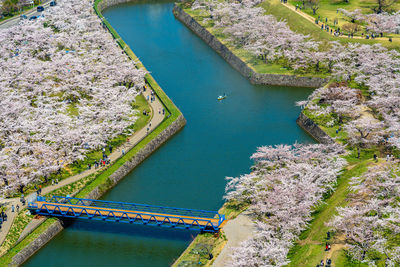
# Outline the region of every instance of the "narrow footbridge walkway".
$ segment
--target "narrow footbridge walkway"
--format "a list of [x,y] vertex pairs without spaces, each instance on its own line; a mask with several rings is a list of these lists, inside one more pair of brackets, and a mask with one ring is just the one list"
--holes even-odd
[[94,220],[98,220],[114,222],[122,222],[134,224],[142,224],[155,226],[197,230],[207,232],[218,232],[222,224],[225,220],[225,216],[212,211],[198,210],[177,208],[147,205],[130,203],[107,201],[88,199],[54,196],[46,198],[39,196],[33,201],[28,203],[28,208],[32,213],[41,215]]

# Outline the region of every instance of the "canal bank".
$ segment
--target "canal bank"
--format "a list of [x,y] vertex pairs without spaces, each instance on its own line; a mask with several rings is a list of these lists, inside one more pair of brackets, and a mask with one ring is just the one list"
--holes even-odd
[[[175,134],[184,127],[186,121],[182,114],[154,80],[149,73],[145,77],[148,89],[151,89],[155,93],[157,100],[151,103],[152,107],[153,113],[157,112],[156,117],[160,117],[159,113],[162,107],[165,109],[165,114],[164,119],[153,121],[153,127],[146,125],[151,130],[141,138],[142,134],[137,138],[133,136],[128,143],[124,146],[126,150],[136,143],[136,145],[124,155],[120,156],[111,166],[106,168],[103,172],[97,172],[96,177],[90,184],[76,192],[73,195],[77,193],[80,197],[97,199],[114,186],[138,165]],[[37,222],[33,229],[29,230],[27,234],[18,241],[0,260],[1,266],[9,265],[14,266],[20,265],[64,229],[64,222],[54,219]],[[135,61],[136,67],[145,69],[145,68],[131,50],[123,42],[111,26],[106,25],[113,37],[128,56]],[[97,11],[97,7],[95,2],[95,11]],[[145,131],[145,128],[138,132]],[[45,187],[42,191],[46,191]]]
[[[311,77],[305,77],[294,75],[259,73],[253,69],[250,65],[246,63],[244,59],[232,52],[230,48],[203,26],[193,17],[180,7],[181,4],[175,4],[173,11],[174,15],[178,19],[197,35],[220,55],[234,68],[247,78],[254,84],[272,85],[296,87],[305,87],[316,88],[325,85],[329,80],[329,78]],[[108,1],[122,1],[120,0],[105,0]]]
[[[123,31],[122,37],[136,51],[136,47],[140,48],[139,56],[146,66],[152,66],[152,73],[168,93],[189,115],[189,128],[187,127],[140,166],[132,174],[113,190],[108,193],[105,198],[115,200],[198,208],[215,209],[221,206],[225,175],[237,175],[248,170],[251,163],[248,158],[258,145],[300,141],[311,142],[310,138],[296,126],[294,122],[300,110],[294,106],[294,101],[302,99],[309,94],[309,90],[298,88],[293,90],[288,88],[252,86],[228,66],[181,25],[174,21],[170,15],[172,3],[156,3],[144,4],[139,2],[138,6],[124,5],[123,9],[133,10],[136,21],[129,21],[129,14],[118,14],[112,25],[117,17],[126,28],[142,31],[139,35]],[[50,256],[50,260],[59,266],[68,261],[64,253],[79,250],[78,255],[84,254],[100,266],[106,266],[110,264],[99,252],[113,255],[114,262],[121,263],[123,258],[145,266],[156,263],[166,265],[183,250],[177,247],[185,247],[191,239],[190,235],[175,234],[182,237],[178,241],[170,238],[170,233],[137,228],[127,235],[132,242],[124,243],[131,248],[142,242],[140,247],[146,251],[147,259],[133,255],[121,255],[115,243],[105,245],[107,237],[120,238],[124,244],[121,234],[129,230],[123,226],[118,231],[109,226],[97,224],[92,227],[83,222],[77,222],[63,232],[42,251],[29,262],[27,266],[35,266],[40,258],[56,253],[57,258]],[[89,248],[77,245],[77,240],[88,243],[81,238],[84,234],[100,250],[95,252]],[[175,247],[170,244],[175,243],[176,252],[160,257],[160,248]],[[229,96],[226,102],[217,103],[216,96],[222,90],[227,91]],[[161,27],[168,30],[170,39],[165,36]],[[153,46],[162,43],[164,47],[160,50]],[[96,239],[92,233],[97,233],[100,237]],[[152,17],[150,22],[145,16]],[[148,247],[153,247],[151,253]],[[137,38],[132,40],[129,36]]]

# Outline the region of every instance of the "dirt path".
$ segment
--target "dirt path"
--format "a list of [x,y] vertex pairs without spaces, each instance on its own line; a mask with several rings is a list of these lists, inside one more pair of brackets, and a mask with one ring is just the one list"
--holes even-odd
[[[126,153],[131,149],[143,139],[150,132],[154,129],[161,123],[164,118],[164,116],[161,111],[164,107],[157,97],[156,100],[152,102],[148,101],[152,109],[151,114],[152,117],[149,123],[140,130],[136,132],[130,137],[128,142],[125,143],[121,146],[113,150],[109,157],[111,164],[113,163],[122,156],[123,156],[122,151],[123,149]],[[11,199],[4,199],[0,201],[0,204],[4,204],[6,208],[7,221],[3,223],[0,232],[0,245],[3,243],[8,233],[17,214],[17,212],[12,212],[12,205],[21,207],[22,210],[23,206],[19,198],[13,198]],[[51,192],[64,186],[75,182],[94,173],[100,172],[104,170],[104,168],[100,168],[96,169],[93,166],[90,170],[86,170],[78,174],[65,179],[61,181],[57,184],[52,185],[42,188],[42,195],[45,195]],[[151,90],[147,89],[146,91],[142,93],[146,99],[151,96]],[[27,196],[26,199],[29,199],[32,195]],[[146,130],[149,128],[149,131]]]
[[212,266],[215,267],[221,267],[225,266],[230,260],[230,255],[232,255],[234,248],[239,246],[242,242],[252,237],[255,233],[255,225],[247,212],[243,212],[234,219],[227,222],[223,228],[223,230],[228,240],[226,244],[214,262]]

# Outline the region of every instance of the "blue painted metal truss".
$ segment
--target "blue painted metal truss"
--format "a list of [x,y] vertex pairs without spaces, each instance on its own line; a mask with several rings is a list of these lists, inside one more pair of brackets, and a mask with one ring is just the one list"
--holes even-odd
[[135,224],[141,224],[182,229],[186,229],[197,230],[207,232],[215,232],[219,231],[221,225],[225,220],[225,216],[216,212],[200,210],[166,207],[130,203],[107,201],[77,198],[54,196],[46,198],[38,196],[36,201],[28,203],[28,207],[32,213],[41,215],[62,217],[69,218],[75,218],[116,222],[121,222]]

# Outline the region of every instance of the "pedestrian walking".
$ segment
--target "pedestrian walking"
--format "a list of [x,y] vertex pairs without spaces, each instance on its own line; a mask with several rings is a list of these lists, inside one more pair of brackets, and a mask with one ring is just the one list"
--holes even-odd
[[123,148],[122,150],[122,155],[126,154],[125,153],[125,150]]
[[16,206],[17,213],[18,211],[19,213],[19,208],[20,208],[18,203]]
[[12,212],[16,211],[15,210],[15,208],[13,204],[11,208]]

